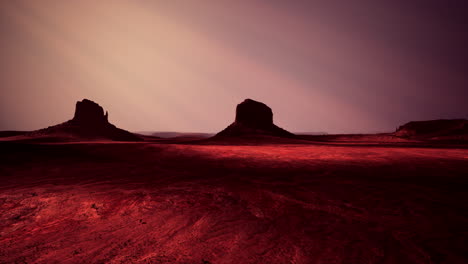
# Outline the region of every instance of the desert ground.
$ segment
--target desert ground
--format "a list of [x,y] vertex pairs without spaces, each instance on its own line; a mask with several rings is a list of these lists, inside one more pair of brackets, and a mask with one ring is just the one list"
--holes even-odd
[[347,141],[333,142],[284,142],[257,144],[220,144],[208,141],[200,144],[159,140],[151,142],[117,142],[105,141],[48,143],[0,141],[0,263],[279,263],[468,263],[468,148],[461,146],[417,146],[401,144],[355,144]]

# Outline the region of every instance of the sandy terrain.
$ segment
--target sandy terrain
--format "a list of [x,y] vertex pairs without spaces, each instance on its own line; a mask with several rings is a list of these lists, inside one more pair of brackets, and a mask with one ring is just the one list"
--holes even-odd
[[281,263],[468,263],[468,179],[468,149],[343,145],[304,144],[248,146],[163,144],[159,143],[121,143],[99,142],[56,144],[26,144],[0,142],[0,263]]

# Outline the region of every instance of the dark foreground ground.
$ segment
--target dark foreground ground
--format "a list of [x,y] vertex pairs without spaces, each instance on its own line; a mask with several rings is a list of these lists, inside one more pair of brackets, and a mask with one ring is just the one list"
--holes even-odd
[[468,263],[468,149],[368,146],[293,144],[255,146],[191,145],[148,143],[23,144],[4,142],[0,144],[0,263],[281,263]]

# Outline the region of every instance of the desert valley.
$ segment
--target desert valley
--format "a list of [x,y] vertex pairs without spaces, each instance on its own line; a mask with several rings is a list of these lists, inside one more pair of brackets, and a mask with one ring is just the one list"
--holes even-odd
[[104,1],[16,0],[1,2],[0,19],[0,264],[379,264],[468,264],[468,1],[281,0]]
[[130,133],[111,124],[102,107],[89,100],[78,101],[73,119],[58,125],[31,132],[2,131],[0,141],[0,263],[303,263],[468,263],[468,229],[467,181],[468,169],[468,121],[464,119],[411,122],[390,133],[362,135],[296,135],[274,124],[272,110],[265,104],[248,99],[237,106],[235,121],[215,136],[181,133],[168,138]]

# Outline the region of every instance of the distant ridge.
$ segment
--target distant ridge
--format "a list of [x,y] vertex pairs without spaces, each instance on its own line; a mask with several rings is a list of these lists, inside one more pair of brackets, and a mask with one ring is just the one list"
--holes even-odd
[[468,120],[464,119],[440,119],[438,120],[416,121],[409,122],[399,127],[394,133],[395,136],[407,138],[430,139],[468,139]]
[[206,138],[210,137],[214,135],[213,133],[191,132],[184,132],[166,131],[160,131],[156,132],[144,132],[140,133],[140,134],[153,136],[163,138],[178,138],[185,137],[202,138]]

